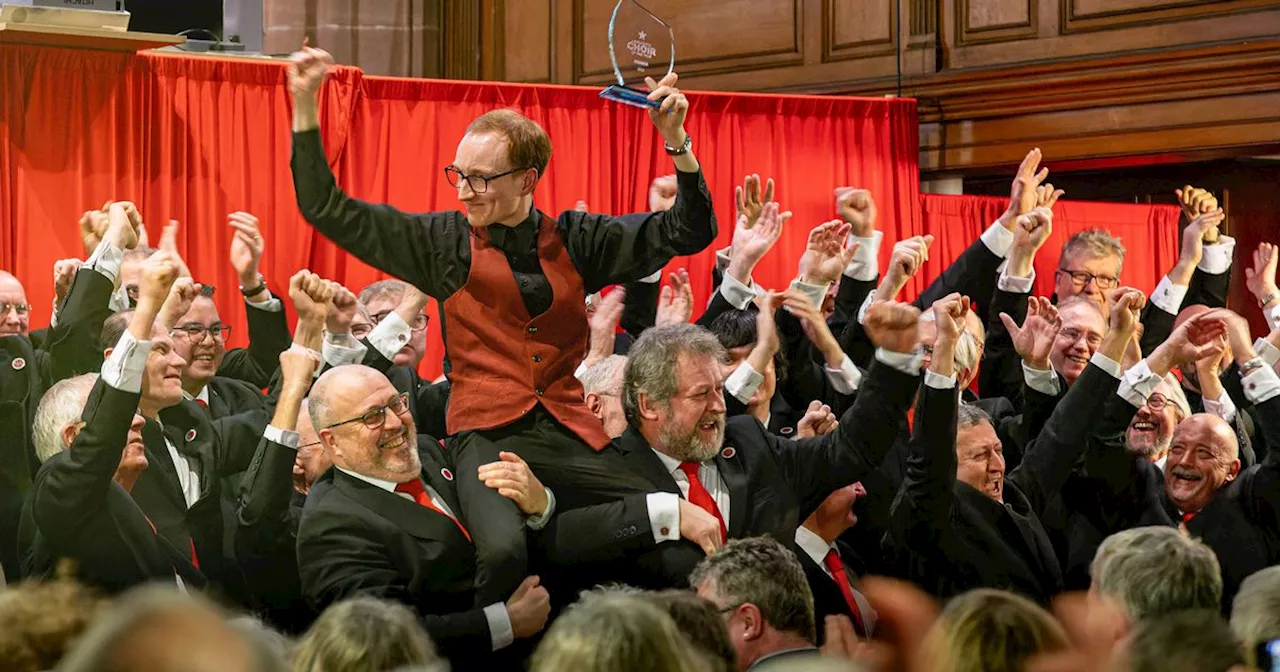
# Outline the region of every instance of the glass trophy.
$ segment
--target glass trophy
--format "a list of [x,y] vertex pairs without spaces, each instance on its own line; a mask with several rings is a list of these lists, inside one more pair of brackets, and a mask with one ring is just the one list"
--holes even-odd
[[671,27],[634,0],[619,0],[614,8],[609,25],[609,52],[617,83],[601,91],[600,97],[625,104],[645,108],[658,108],[661,100],[648,101],[644,80],[647,75],[658,81],[674,70],[674,32]]

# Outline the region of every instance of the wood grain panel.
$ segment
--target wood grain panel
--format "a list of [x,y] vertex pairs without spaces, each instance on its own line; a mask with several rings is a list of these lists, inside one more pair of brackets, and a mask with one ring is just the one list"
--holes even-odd
[[822,19],[826,28],[824,40],[823,61],[831,61],[896,53],[898,38],[896,34],[897,2],[893,0],[824,0],[824,10]]
[[1060,0],[1062,34],[1104,30],[1166,22],[1187,20],[1202,17],[1216,17],[1274,8],[1277,4],[1272,0]]
[[503,80],[519,82],[540,83],[553,81],[553,54],[556,47],[552,29],[553,9],[552,0],[506,0],[503,21],[504,37],[499,47],[504,50],[504,65]]
[[954,13],[957,23],[956,32],[957,42],[961,45],[1011,41],[1033,38],[1037,35],[1040,0],[949,0],[954,6]]

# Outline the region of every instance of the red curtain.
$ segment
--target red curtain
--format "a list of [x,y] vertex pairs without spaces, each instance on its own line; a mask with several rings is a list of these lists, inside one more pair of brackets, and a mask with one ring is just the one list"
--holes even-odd
[[[1053,293],[1054,273],[1062,246],[1072,234],[1091,228],[1104,228],[1120,238],[1127,250],[1120,281],[1149,293],[1178,260],[1180,210],[1177,206],[1124,204],[1073,201],[1059,201],[1054,208],[1053,234],[1037,256],[1035,291],[1036,295],[1049,296]],[[1008,203],[1007,198],[922,194],[923,233],[935,235],[935,241],[924,273],[931,279],[963,252],[965,248],[1002,214]],[[881,254],[882,264],[887,263],[889,255],[886,249]],[[970,297],[985,302],[990,297]]]
[[[262,267],[275,293],[283,295],[289,275],[304,266],[356,289],[381,276],[313,233],[298,216],[289,169],[290,103],[281,62],[149,54],[129,55],[2,45],[0,59],[0,268],[13,271],[26,285],[35,327],[47,323],[52,295],[50,272],[55,259],[82,255],[76,224],[81,212],[111,199],[136,200],[154,238],[169,218],[182,222],[181,249],[198,280],[216,285],[223,319],[234,326],[232,345],[244,344],[244,312],[226,256],[230,239],[225,214],[244,209],[262,218],[268,253]],[[644,112],[601,101],[592,88],[373,78],[353,68],[337,68],[322,92],[322,123],[327,152],[340,184],[355,196],[413,210],[456,208],[456,198],[442,175],[469,120],[500,105],[517,108],[546,127],[556,148],[534,202],[554,214],[584,199],[593,211],[619,213],[646,210],[648,184],[673,168]],[[721,233],[715,247],[727,246],[733,223],[733,188],[749,172],[777,179],[779,200],[796,214],[787,233],[756,273],[765,286],[782,286],[793,276],[810,227],[834,217],[833,187],[850,184],[871,189],[880,207],[881,226],[889,241],[922,232],[918,203],[917,130],[915,101],[700,93],[693,96],[688,127],[716,204]],[[700,305],[709,296],[711,250],[672,263],[689,269]],[[422,374],[438,375],[441,345],[433,332]]]

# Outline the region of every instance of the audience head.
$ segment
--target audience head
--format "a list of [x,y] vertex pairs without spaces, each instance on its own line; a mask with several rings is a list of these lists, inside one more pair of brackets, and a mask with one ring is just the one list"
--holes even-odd
[[[90,393],[98,379],[98,374],[84,374],[60,381],[46,391],[41,399],[35,415],[32,438],[38,459],[42,462],[71,447],[84,424],[81,418]],[[148,465],[141,433],[146,420],[136,412],[113,479],[129,490]]]
[[333,463],[331,456],[321,440],[310,415],[309,406],[309,399],[304,399],[300,408],[295,430],[299,435],[299,442],[293,469],[294,489],[303,494],[307,494],[311,486]]
[[372,330],[375,325],[370,317],[368,309],[362,304],[357,302],[355,314],[350,325],[351,335],[358,340],[365,338]]
[[538,124],[512,109],[499,109],[486,113],[473,121],[458,146],[453,164],[446,168],[447,177],[457,189],[458,198],[463,204],[469,224],[475,228],[484,228],[496,223],[517,224],[529,216],[533,190],[545,171],[552,154],[551,140]]
[[212,296],[213,286],[205,286],[192,302],[188,312],[180,318],[170,332],[175,352],[187,362],[182,372],[183,389],[194,396],[215,377],[226,353],[226,342],[230,328],[222,322]]
[[698,565],[690,576],[690,583],[700,596],[711,601],[724,616],[730,638],[738,653],[739,668],[745,670],[761,657],[777,651],[815,645],[816,637],[813,597],[802,567],[792,552],[771,537],[732,540]]
[[1061,320],[1061,326],[1050,353],[1050,361],[1055,371],[1062,375],[1068,385],[1073,384],[1086,367],[1089,361],[1100,346],[1108,330],[1108,322],[1099,305],[1088,299],[1077,296],[1059,301],[1058,309]]
[[726,421],[721,366],[725,350],[710,332],[690,323],[648,328],[630,348],[624,376],[623,407],[628,422],[639,430],[654,448],[679,461],[703,461],[712,457],[721,449]]
[[228,619],[228,623],[245,641],[251,649],[259,670],[277,670],[284,672],[290,668],[287,664],[292,643],[286,636],[254,616],[239,616]]
[[855,502],[868,493],[861,482],[856,482],[832,492],[804,522],[803,526],[816,534],[830,544],[838,537],[857,523],[858,517],[854,511]]
[[987,413],[975,405],[961,403],[957,410],[956,454],[957,458],[957,480],[976,489],[999,502],[1003,502],[1003,490],[1006,464],[1002,444]]
[[1238,439],[1230,425],[1217,416],[1202,413],[1191,416],[1176,426],[1165,464],[1164,475],[1166,494],[1182,513],[1198,513],[1220,488],[1235,479],[1240,469]]
[[[172,338],[157,322],[153,327],[151,338],[151,346],[142,383],[142,396],[139,407],[145,417],[154,417],[160,410],[179,404],[183,398],[182,377],[185,361],[175,350]],[[134,311],[121,311],[108,318],[104,323],[100,341],[104,348],[104,356],[108,357],[127,329]]]
[[[955,345],[954,363],[958,389],[966,389],[976,376],[985,346],[985,329],[975,311],[971,310],[965,314],[965,330],[961,334]],[[928,369],[932,358],[932,351],[937,335],[936,316],[931,309],[921,312],[918,330],[921,346],[924,352],[922,370]]]
[[725,622],[713,603],[687,590],[670,589],[662,591],[638,593],[667,613],[674,622],[677,628],[703,657],[711,672],[731,672],[737,669],[737,653],[726,629]]
[[1116,668],[1133,672],[1226,672],[1234,666],[1243,665],[1244,659],[1229,627],[1216,608],[1179,611],[1144,620],[1137,624],[1132,635],[1116,653]]
[[1107,292],[1117,287],[1126,250],[1120,240],[1104,230],[1095,228],[1079,232],[1070,237],[1063,247],[1055,276],[1055,291],[1060,306],[1066,299],[1077,296],[1084,296],[1101,307],[1105,305]]
[[1111,535],[1104,540],[1096,552],[1091,568],[1091,593],[1096,596],[1109,598],[1120,606],[1123,614],[1130,624],[1185,609],[1220,609],[1223,586],[1218,560],[1213,550],[1200,541],[1190,538],[1174,527],[1154,526],[1129,529]]
[[129,299],[129,305],[133,306],[137,299],[142,266],[146,259],[156,252],[156,248],[140,245],[134,248],[124,250],[122,262],[118,279],[120,287],[124,289]]
[[[359,293],[358,302],[365,309],[371,328],[396,310],[404,296],[406,284],[402,280],[386,279],[368,285]],[[416,369],[424,357],[426,349],[426,336],[429,319],[425,311],[417,315],[411,325],[410,339],[396,354],[393,360],[394,366],[406,366]],[[353,319],[353,333],[360,317]]]
[[627,421],[622,408],[622,387],[627,358],[620,355],[611,355],[588,369],[582,376],[585,402],[588,408],[602,423],[607,434],[614,439],[626,431]]
[[115,608],[95,621],[58,668],[67,672],[125,672],[139,670],[154,672],[250,672],[262,669],[253,649],[237,631],[229,626],[214,607],[198,596],[181,593],[170,587],[149,586],[133,589],[118,600]]
[[17,335],[28,335],[29,331],[30,309],[22,283],[13,275],[4,271],[0,271],[0,309],[4,309],[0,314],[0,336]]
[[588,592],[554,621],[532,657],[530,668],[533,672],[558,672],[562,670],[589,672],[692,672],[706,669],[706,664],[695,652],[669,615],[649,600],[639,595],[623,592],[607,591],[602,593]]
[[400,603],[370,597],[356,597],[329,605],[295,647],[292,668],[293,672],[362,672],[366,670],[392,670],[399,667],[433,665],[440,662],[433,643],[412,611]]
[[[1182,377],[1183,382],[1193,389],[1198,391],[1200,387],[1199,375],[1196,361],[1177,365]],[[1184,307],[1174,320],[1174,330],[1189,320],[1209,311],[1209,307],[1202,304],[1196,304]],[[1211,358],[1216,358],[1220,368],[1225,369],[1235,359],[1228,341],[1220,355],[1211,355]]]
[[406,400],[382,373],[363,365],[346,365],[333,368],[322,374],[313,386],[309,399],[309,414],[324,448],[329,453],[334,465],[364,475],[397,483],[405,482],[420,476],[421,465],[418,453],[416,429]]
[[10,672],[35,672],[54,669],[85,631],[96,619],[107,613],[109,604],[89,588],[70,580],[60,579],[44,582],[29,581],[0,591],[0,668]]
[[1255,666],[1260,662],[1255,660],[1257,647],[1275,639],[1280,639],[1280,566],[1272,566],[1252,574],[1242,582],[1233,602],[1230,619],[1230,626],[1249,664]]
[[1062,651],[1068,648],[1068,638],[1062,626],[1046,611],[1029,600],[1005,591],[989,589],[975,589],[951,599],[926,636],[925,643],[928,659],[939,662],[938,669],[948,672],[1019,672],[1025,669],[1028,661],[1037,655]]
[[1191,415],[1189,403],[1179,381],[1171,374],[1167,374],[1144,405],[1138,409],[1129,426],[1126,437],[1126,445],[1129,451],[1142,456],[1149,461],[1155,462],[1165,457],[1172,442],[1174,431],[1178,424]]
[[[751,310],[741,310],[731,309],[716,317],[709,328],[726,351],[727,359],[724,365],[725,377],[747,358],[756,344],[758,312]],[[747,403],[748,409],[768,408],[779,382],[785,379],[787,372],[787,359],[785,354],[780,348],[762,373],[764,380]]]

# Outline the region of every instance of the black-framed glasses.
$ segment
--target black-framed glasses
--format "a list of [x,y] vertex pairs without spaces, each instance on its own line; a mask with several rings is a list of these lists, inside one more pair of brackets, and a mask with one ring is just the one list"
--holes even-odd
[[28,314],[30,307],[27,303],[8,302],[0,301],[0,316],[7,315],[13,309],[19,316]]
[[356,417],[329,425],[321,429],[328,429],[356,422],[360,422],[369,429],[379,429],[384,425],[387,410],[401,417],[408,412],[408,393],[400,393],[385,404],[370,410]]
[[[426,314],[418,313],[410,324],[411,329],[415,331],[424,331],[427,327],[429,322],[429,318]],[[378,324],[382,321],[395,310],[387,310],[373,314],[369,317],[374,325]]]
[[230,325],[216,324],[208,326],[196,323],[179,325],[170,330],[170,337],[183,336],[193,343],[202,342],[205,338],[206,334],[210,334],[217,343],[225,343],[229,336],[231,329]]
[[319,440],[307,443],[301,444],[295,449],[300,452],[305,449],[314,448],[312,447],[322,446],[323,442]]
[[1153,393],[1146,399],[1146,404],[1148,408],[1153,411],[1161,411],[1168,405],[1169,401],[1164,395],[1157,393]]
[[1079,288],[1087,286],[1091,280],[1094,282],[1099,289],[1112,289],[1118,286],[1118,278],[1109,276],[1097,275],[1084,271],[1073,271],[1065,269],[1058,269],[1056,273],[1070,276],[1073,285]]
[[475,194],[481,194],[486,193],[490,182],[496,179],[524,171],[530,168],[517,168],[489,176],[477,175],[466,175],[460,169],[451,165],[444,169],[448,183],[456,189],[464,180]]

